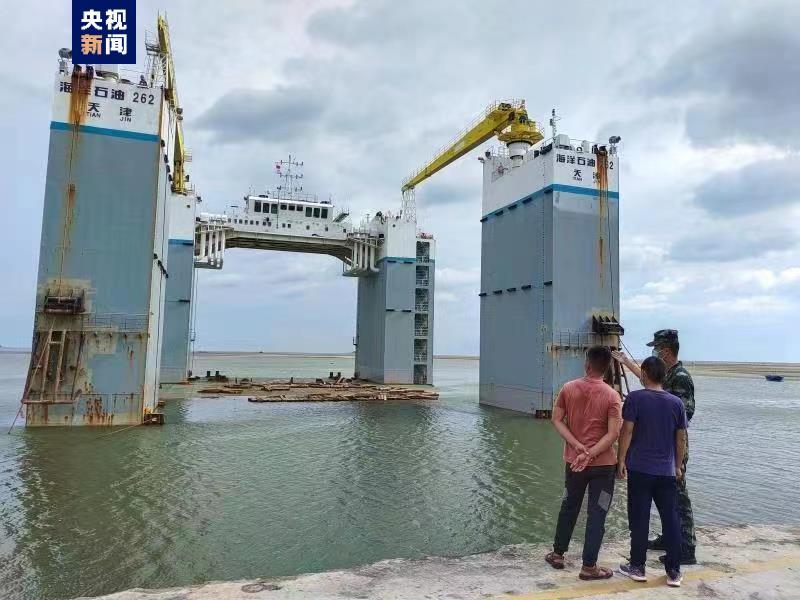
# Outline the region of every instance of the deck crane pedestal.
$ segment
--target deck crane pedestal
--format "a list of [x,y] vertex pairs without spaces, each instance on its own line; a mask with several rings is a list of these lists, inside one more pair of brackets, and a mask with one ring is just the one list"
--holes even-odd
[[480,313],[480,358],[479,403],[546,417],[550,415],[553,399],[565,381],[582,376],[586,348],[597,343],[618,348],[622,328],[619,324],[618,157],[614,137],[605,145],[554,134],[551,139],[544,139],[536,124],[528,118],[523,99],[492,104],[474,123],[402,184],[404,210],[413,212],[415,186],[494,136],[505,145],[480,157],[483,170]]

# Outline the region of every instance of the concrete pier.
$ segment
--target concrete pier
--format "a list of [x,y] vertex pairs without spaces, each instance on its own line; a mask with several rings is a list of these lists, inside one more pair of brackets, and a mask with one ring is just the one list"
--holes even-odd
[[[161,590],[131,590],[101,597],[107,600],[252,600],[261,598],[274,600],[359,598],[363,599],[500,598],[508,600],[611,599],[617,600],[674,598],[709,598],[755,600],[800,598],[800,527],[749,526],[745,527],[705,527],[699,529],[699,565],[684,568],[684,584],[680,590],[666,587],[663,568],[657,560],[657,553],[650,553],[647,567],[648,583],[638,583],[618,575],[601,582],[581,582],[577,576],[580,566],[580,544],[573,544],[565,570],[555,572],[542,559],[550,548],[548,544],[507,546],[495,552],[458,558],[431,557],[418,560],[388,560],[352,569],[294,577],[206,584]],[[622,539],[605,544],[598,564],[616,567],[628,554],[628,540]]]

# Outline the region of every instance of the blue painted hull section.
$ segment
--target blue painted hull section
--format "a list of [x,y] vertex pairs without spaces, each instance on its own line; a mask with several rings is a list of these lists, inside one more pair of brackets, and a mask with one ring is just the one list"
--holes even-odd
[[[481,305],[479,403],[532,414],[551,410],[554,397],[565,381],[582,376],[586,349],[593,343],[611,344],[613,340],[599,337],[591,332],[592,314],[603,313],[619,317],[618,200],[609,197],[602,209],[598,195],[553,190],[533,195],[529,201],[519,203],[515,209],[496,211],[482,222]],[[603,245],[598,241],[602,226]]]
[[170,240],[168,258],[168,271],[170,276],[167,282],[164,316],[164,327],[161,362],[161,383],[172,383],[185,381],[188,375],[190,356],[190,343],[194,265],[194,250],[192,241]]
[[[156,411],[163,299],[165,290],[166,219],[167,174],[157,136],[140,134],[112,135],[97,128],[53,123],[51,127],[41,240],[31,378],[26,398],[26,424],[30,426],[55,425],[117,425],[142,423],[148,413]],[[82,297],[80,314],[53,314],[44,308],[48,297],[73,294]]]

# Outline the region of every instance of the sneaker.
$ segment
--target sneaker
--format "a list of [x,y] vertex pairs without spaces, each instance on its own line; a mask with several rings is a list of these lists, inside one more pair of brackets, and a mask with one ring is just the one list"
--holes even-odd
[[675,571],[671,570],[667,572],[667,585],[671,587],[680,587],[683,579],[682,575],[680,571]]
[[646,582],[647,580],[645,573],[645,567],[640,567],[634,566],[629,563],[625,564],[622,564],[618,567],[621,574],[625,575],[635,581],[642,582]]
[[658,535],[657,537],[652,540],[648,540],[648,549],[651,550],[666,551],[666,547],[662,535]]
[[[693,553],[691,554],[683,553],[678,564],[686,566],[696,565],[697,563],[696,557]],[[659,560],[663,565],[666,560],[666,555],[661,555],[663,556],[659,556]]]

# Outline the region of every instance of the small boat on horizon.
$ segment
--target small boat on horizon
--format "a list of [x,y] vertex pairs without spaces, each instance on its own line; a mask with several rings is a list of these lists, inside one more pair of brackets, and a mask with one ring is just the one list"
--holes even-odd
[[784,376],[776,374],[768,374],[764,376],[767,381],[770,381],[779,382],[783,381],[784,377]]

